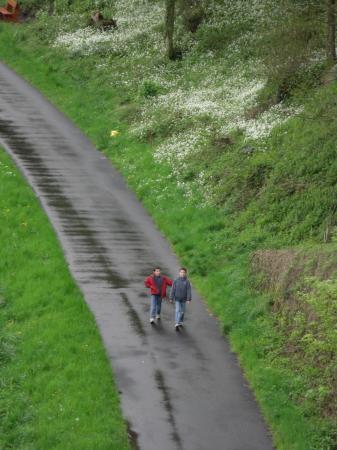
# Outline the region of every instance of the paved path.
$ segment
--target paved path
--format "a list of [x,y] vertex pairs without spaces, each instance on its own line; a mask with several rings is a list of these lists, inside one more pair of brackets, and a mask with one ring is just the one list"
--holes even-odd
[[194,301],[188,311],[186,328],[181,334],[173,330],[173,305],[164,304],[162,324],[152,328],[148,323],[149,301],[142,282],[155,263],[159,264],[167,275],[175,276],[179,264],[172,251],[132,192],[127,189],[122,178],[109,162],[72,123],[53,107],[44,97],[5,66],[0,63],[0,142],[12,156],[34,189],[57,232],[73,275],[82,290],[99,326],[120,390],[123,413],[127,420],[141,450],[272,450],[271,441],[254,399],[227,343],[220,335],[217,322],[207,312],[201,299],[194,292]]

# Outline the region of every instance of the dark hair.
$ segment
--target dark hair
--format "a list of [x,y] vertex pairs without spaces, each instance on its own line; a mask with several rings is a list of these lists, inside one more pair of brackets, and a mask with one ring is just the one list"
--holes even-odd
[[155,268],[154,266],[153,272],[158,269],[160,270],[162,269],[158,266],[156,266]]
[[182,267],[178,270],[181,271],[185,271],[187,274],[187,269],[184,267]]

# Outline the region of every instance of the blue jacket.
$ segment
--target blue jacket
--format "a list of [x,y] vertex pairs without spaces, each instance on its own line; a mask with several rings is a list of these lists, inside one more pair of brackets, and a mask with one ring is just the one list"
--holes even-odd
[[170,299],[172,300],[179,301],[183,302],[192,300],[191,283],[190,282],[186,277],[182,278],[183,277],[179,277],[174,280],[170,294]]

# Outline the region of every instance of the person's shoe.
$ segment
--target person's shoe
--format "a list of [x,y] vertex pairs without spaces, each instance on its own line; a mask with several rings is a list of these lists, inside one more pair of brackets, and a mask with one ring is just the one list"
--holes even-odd
[[175,330],[178,331],[179,331],[180,327],[181,326],[177,323],[176,325],[175,323]]
[[183,323],[179,323],[179,327],[184,327],[184,324]]
[[161,318],[160,314],[157,314],[156,318],[157,320],[161,320]]
[[155,322],[154,318],[150,318],[150,323],[152,324],[156,323]]

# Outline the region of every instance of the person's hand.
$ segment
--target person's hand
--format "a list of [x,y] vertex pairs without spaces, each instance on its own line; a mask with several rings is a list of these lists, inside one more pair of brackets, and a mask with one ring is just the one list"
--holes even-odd
[[171,303],[173,303],[173,299],[170,298],[169,301]]
[[192,302],[190,300],[186,302],[189,304]]

